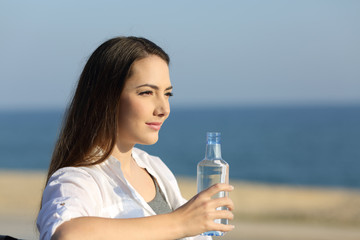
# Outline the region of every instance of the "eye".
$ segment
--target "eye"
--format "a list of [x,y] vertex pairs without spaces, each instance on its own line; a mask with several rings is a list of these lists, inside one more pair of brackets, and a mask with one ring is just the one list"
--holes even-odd
[[173,95],[173,93],[172,92],[168,92],[164,94],[168,97],[172,97]]
[[143,95],[147,96],[145,95],[151,95],[154,93],[151,91],[142,91],[144,92],[140,92],[139,95],[143,96]]

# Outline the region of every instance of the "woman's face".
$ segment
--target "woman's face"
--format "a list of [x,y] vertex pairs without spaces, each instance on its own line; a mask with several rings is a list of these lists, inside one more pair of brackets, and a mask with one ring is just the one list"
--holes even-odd
[[170,111],[169,98],[172,94],[172,88],[170,80],[168,64],[162,59],[154,54],[150,56],[136,61],[132,64],[130,77],[126,80],[123,91],[120,97],[120,103],[117,142],[118,147],[131,147],[136,144],[143,144],[147,145],[156,143],[158,139],[158,134],[162,124],[168,118]]

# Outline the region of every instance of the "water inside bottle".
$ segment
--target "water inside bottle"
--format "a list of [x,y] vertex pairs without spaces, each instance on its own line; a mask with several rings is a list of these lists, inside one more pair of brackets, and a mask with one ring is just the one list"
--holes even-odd
[[[220,160],[217,161],[219,162],[209,161],[204,160],[198,164],[198,193],[208,188],[217,183],[228,183],[227,176],[228,169],[228,165],[221,164]],[[211,231],[202,234],[202,235],[215,236],[221,236],[225,234],[220,231]],[[222,191],[214,195],[212,198],[219,198],[227,196],[227,192]],[[215,223],[228,224],[228,219],[215,219]],[[227,210],[227,207],[218,207],[217,210]]]

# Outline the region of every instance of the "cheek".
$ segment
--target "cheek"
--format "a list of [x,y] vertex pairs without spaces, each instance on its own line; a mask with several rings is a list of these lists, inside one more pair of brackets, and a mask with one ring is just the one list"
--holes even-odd
[[144,101],[140,101],[143,99],[134,99],[131,101],[126,102],[128,111],[127,112],[128,117],[129,115],[130,120],[148,120],[146,119],[149,115],[149,111],[150,113],[151,109],[149,102]]

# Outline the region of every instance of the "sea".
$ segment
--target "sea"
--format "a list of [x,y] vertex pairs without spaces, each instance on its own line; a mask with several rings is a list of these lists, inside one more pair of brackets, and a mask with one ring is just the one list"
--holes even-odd
[[[170,116],[161,129],[159,140],[155,145],[147,146],[136,146],[154,155],[159,156],[173,172],[177,176],[196,177],[196,164],[204,158],[206,143],[206,132],[221,132],[222,138],[222,155],[224,159],[230,166],[230,180],[238,180],[271,184],[281,184],[297,186],[317,186],[322,187],[360,189],[360,105],[350,105],[346,106],[253,106],[231,107],[173,107]],[[61,126],[64,113],[63,109],[51,110],[0,110],[0,168],[16,170],[47,170],[55,142]]]

